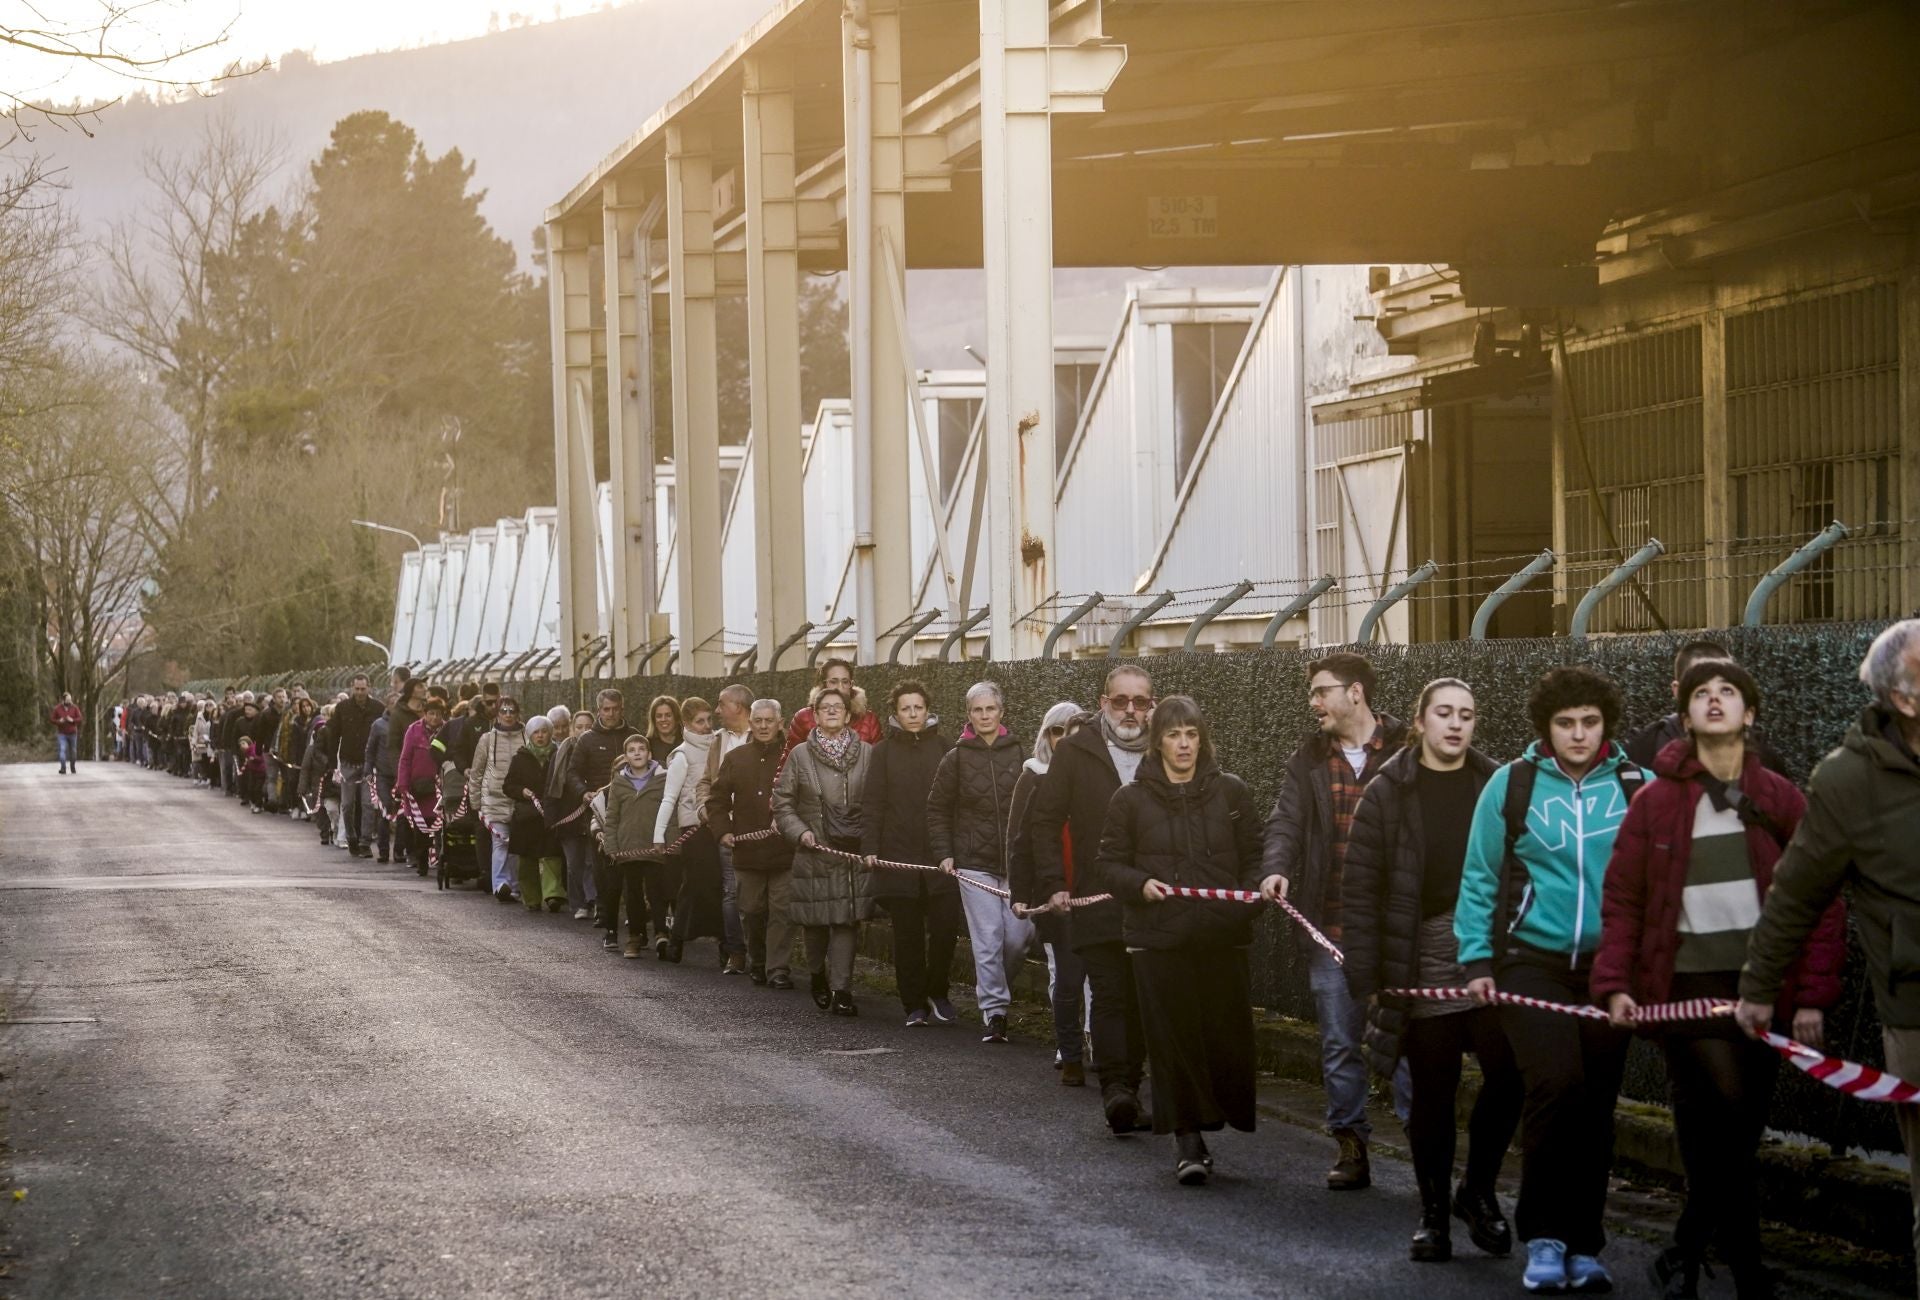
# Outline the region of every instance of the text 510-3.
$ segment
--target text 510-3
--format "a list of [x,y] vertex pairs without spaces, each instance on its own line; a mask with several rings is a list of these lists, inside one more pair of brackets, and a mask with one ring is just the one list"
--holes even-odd
[[1148,199],[1147,232],[1149,238],[1164,239],[1214,238],[1218,233],[1218,201],[1216,196],[1206,195],[1158,196]]

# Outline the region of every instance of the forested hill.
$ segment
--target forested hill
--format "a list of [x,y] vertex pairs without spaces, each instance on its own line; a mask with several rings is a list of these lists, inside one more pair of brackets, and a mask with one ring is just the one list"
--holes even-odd
[[139,166],[145,152],[190,152],[206,119],[224,112],[249,131],[271,133],[284,147],[284,181],[296,184],[338,120],[359,109],[381,109],[414,129],[432,156],[456,147],[477,165],[475,184],[488,190],[481,210],[495,230],[514,244],[525,267],[532,232],[547,206],[629,135],[659,106],[698,75],[767,10],[773,0],[634,0],[618,8],[442,45],[317,64],[301,54],[283,56],[277,67],[222,86],[217,95],[181,102],[129,101],[106,110],[89,140],[76,130],[41,130],[37,143],[64,171],[72,211],[89,235],[130,214],[148,197]]

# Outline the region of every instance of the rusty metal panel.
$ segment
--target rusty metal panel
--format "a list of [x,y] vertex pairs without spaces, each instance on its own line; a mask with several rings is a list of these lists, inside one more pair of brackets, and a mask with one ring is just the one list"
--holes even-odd
[[1729,315],[1725,328],[1733,543],[1731,561],[1736,595],[1743,596],[1768,570],[1837,517],[1855,532],[1799,574],[1775,597],[1768,616],[1781,622],[1890,618],[1900,613],[1899,402],[1898,295],[1893,283],[1879,283]]
[[[1652,537],[1660,538],[1667,553],[1639,573],[1639,583],[1670,627],[1701,627],[1705,621],[1702,332],[1698,324],[1610,341],[1568,354],[1568,399],[1579,416],[1579,439],[1567,430],[1567,568],[1570,593],[1582,594]],[[1590,626],[1596,632],[1644,631],[1656,622],[1630,584],[1603,600]],[[1600,510],[1610,518],[1617,551],[1609,542]],[[1591,491],[1579,443],[1593,466]]]
[[[1349,639],[1372,600],[1382,574],[1364,573],[1347,563],[1348,553],[1356,548],[1351,535],[1356,527],[1341,480],[1342,465],[1382,456],[1402,449],[1416,438],[1416,415],[1410,410],[1314,420],[1310,433],[1313,554],[1308,576],[1333,575],[1340,585],[1313,606],[1313,638],[1318,645],[1341,644]],[[1389,564],[1388,582],[1404,577],[1404,565]],[[1404,555],[1406,529],[1401,527],[1395,554]]]

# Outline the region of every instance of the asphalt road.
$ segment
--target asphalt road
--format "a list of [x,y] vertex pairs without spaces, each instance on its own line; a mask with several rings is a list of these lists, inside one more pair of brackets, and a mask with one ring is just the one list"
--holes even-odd
[[[1441,1268],[1406,1261],[1417,1206],[1407,1165],[1380,1160],[1371,1192],[1327,1192],[1328,1138],[1282,1122],[1213,1142],[1220,1167],[1212,1186],[1186,1190],[1173,1183],[1171,1139],[1107,1137],[1094,1089],[1059,1088],[1045,1045],[982,1046],[966,1027],[905,1031],[889,998],[863,993],[859,1021],[826,1019],[801,991],[779,994],[718,973],[701,943],[678,968],[606,955],[582,922],[510,908],[320,847],[309,829],[144,771],[92,764],[65,778],[50,766],[0,768],[0,989],[13,1020],[0,1044],[13,1201],[1,1207],[10,1253],[0,1293],[19,1297],[614,1296],[1037,1295],[1374,1296],[1418,1286],[1424,1297],[1519,1293],[1519,1261],[1482,1258],[1457,1234],[1461,1258]],[[1645,1295],[1646,1242],[1621,1239],[1607,1252],[1626,1295]]]

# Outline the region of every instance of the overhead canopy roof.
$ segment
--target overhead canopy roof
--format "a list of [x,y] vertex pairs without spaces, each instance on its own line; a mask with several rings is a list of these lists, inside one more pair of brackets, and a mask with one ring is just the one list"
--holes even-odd
[[[1281,0],[1059,0],[1052,12],[1055,44],[1118,41],[1129,54],[1099,113],[1055,116],[1055,264],[1063,266],[1428,262],[1460,266],[1469,299],[1478,284],[1510,301],[1588,291],[1597,242],[1611,222],[1920,127],[1920,80],[1879,65],[1916,48],[1916,20],[1909,5],[1849,0],[1780,5],[1724,0],[1342,0],[1338,4]],[[802,249],[810,270],[844,266],[839,217],[843,192],[840,0],[783,0],[727,53],[553,207],[549,220],[596,219],[607,185],[632,202],[661,189],[668,125],[703,125],[712,133],[720,249],[744,249],[739,174],[744,59],[756,50],[784,53],[793,65],[800,192],[815,233]],[[909,141],[908,265],[915,268],[980,266],[978,0],[901,0],[903,84]],[[1823,81],[1827,53],[1843,54]]]

